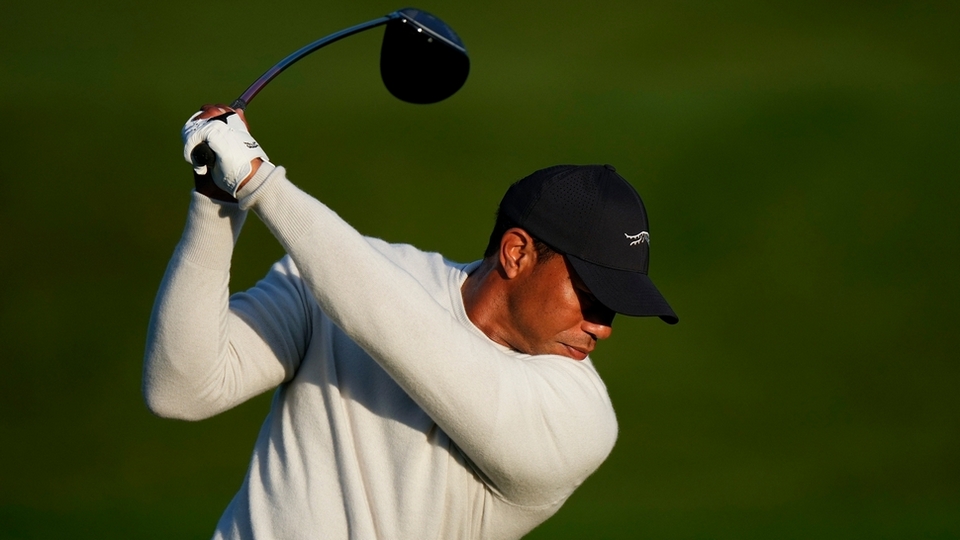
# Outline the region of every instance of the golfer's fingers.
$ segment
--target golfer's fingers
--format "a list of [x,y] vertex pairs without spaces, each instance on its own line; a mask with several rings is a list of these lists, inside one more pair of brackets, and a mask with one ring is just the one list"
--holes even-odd
[[246,118],[245,117],[245,113],[243,109],[229,109],[234,111],[244,123],[246,125],[248,132],[250,128]]
[[205,104],[200,109],[200,113],[193,119],[205,119],[214,117],[234,110],[233,109],[223,104]]
[[200,113],[194,117],[197,119],[205,119],[221,115],[227,112],[235,112],[244,123],[248,130],[250,129],[243,109],[234,109],[228,106],[221,104],[205,104],[200,109]]

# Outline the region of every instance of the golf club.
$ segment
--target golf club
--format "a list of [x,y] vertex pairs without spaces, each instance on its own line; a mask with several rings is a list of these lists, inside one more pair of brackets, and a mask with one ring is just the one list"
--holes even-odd
[[[402,101],[418,104],[436,103],[452,95],[462,87],[469,73],[469,59],[464,46],[458,35],[440,19],[424,11],[413,8],[404,8],[384,16],[331,34],[309,44],[289,55],[267,71],[252,84],[230,106],[235,109],[245,109],[262,88],[288,67],[312,52],[346,37],[377,26],[386,25],[381,49],[380,64],[381,77],[389,92]],[[208,145],[201,143],[190,154],[195,165],[203,166],[214,162],[215,155]]]

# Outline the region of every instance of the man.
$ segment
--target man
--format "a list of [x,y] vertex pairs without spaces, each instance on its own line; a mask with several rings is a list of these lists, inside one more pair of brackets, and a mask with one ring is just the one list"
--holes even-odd
[[[244,483],[218,523],[214,538],[298,539],[519,538],[552,515],[609,454],[617,434],[616,420],[604,385],[587,357],[599,340],[609,337],[615,312],[678,320],[646,275],[649,235],[645,211],[637,193],[608,166],[562,166],[539,171],[512,186],[501,203],[497,223],[483,260],[468,264],[452,263],[435,254],[362,236],[327,207],[292,185],[250,136],[242,116],[223,106],[205,106],[184,128],[186,157],[202,142],[217,155],[209,170],[200,167],[186,227],[162,282],[151,319],[144,369],[144,393],[150,409],[160,416],[197,420],[211,416],[277,386],[270,414],[260,431]],[[247,210],[255,211],[288,253],[252,290],[228,296],[230,257]]]

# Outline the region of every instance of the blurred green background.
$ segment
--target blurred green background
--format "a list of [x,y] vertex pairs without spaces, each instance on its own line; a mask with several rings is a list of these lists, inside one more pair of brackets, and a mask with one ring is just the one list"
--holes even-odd
[[[454,260],[474,260],[483,249],[496,205],[509,182],[554,163],[612,163],[642,194],[652,218],[652,276],[682,318],[675,328],[655,320],[617,319],[614,336],[593,355],[618,411],[621,433],[612,456],[559,513],[528,538],[679,539],[960,538],[960,372],[957,347],[960,177],[960,2],[887,1],[457,2],[438,0],[416,6],[435,13],[457,30],[471,52],[472,74],[461,92],[437,106],[412,106],[391,98],[378,79],[379,29],[350,38],[309,57],[270,84],[248,110],[253,131],[275,161],[287,166],[292,179],[368,234],[442,252]],[[4,4],[0,49],[0,136],[5,155],[0,194],[0,538],[207,538],[240,483],[269,395],[208,421],[194,424],[157,419],[146,410],[140,394],[141,355],[153,296],[183,224],[192,182],[178,142],[181,124],[202,102],[229,102],[273,63],[313,39],[404,6],[383,2],[154,2],[36,0]],[[255,217],[248,221],[234,263],[233,287],[250,286],[282,252]]]

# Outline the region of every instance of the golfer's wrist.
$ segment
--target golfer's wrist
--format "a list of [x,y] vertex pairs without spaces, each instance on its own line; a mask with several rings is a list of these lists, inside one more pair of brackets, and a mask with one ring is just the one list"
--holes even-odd
[[219,269],[229,266],[233,248],[238,238],[247,213],[240,209],[237,204],[208,197],[198,192],[193,195],[189,209],[185,229],[177,248],[178,256],[206,268]]
[[242,208],[246,209],[250,207],[256,197],[255,195],[259,188],[265,184],[270,176],[277,168],[274,164],[264,161],[254,165],[254,172],[246,179],[240,185],[237,192],[237,198]]
[[251,167],[251,173],[238,184],[237,191],[238,195],[256,174],[261,166],[265,162],[260,158],[256,158],[250,161]]

